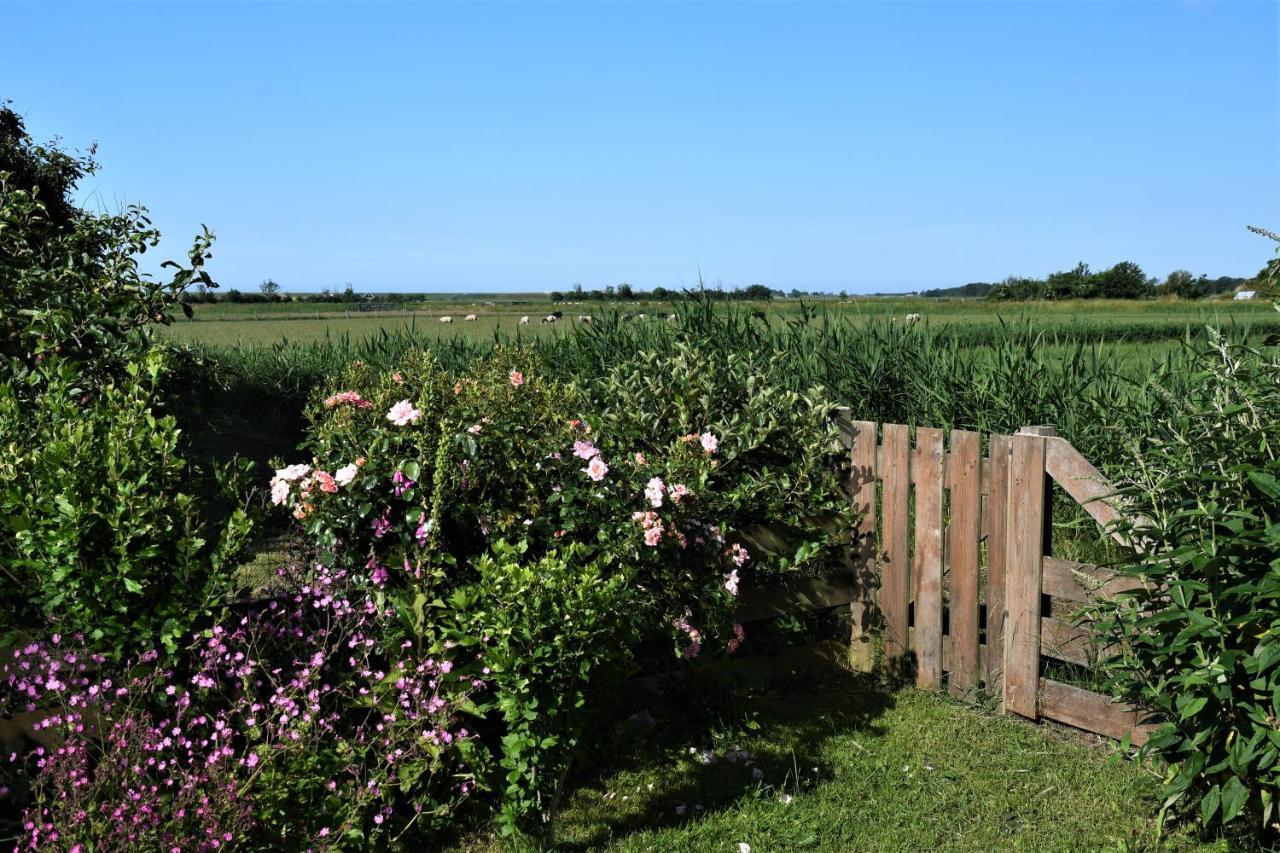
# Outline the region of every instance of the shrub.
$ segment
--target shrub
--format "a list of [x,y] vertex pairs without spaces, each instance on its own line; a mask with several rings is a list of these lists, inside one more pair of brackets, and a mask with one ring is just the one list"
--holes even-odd
[[[387,642],[477,648],[490,668],[491,690],[475,696],[481,740],[491,748],[500,776],[487,783],[499,798],[506,832],[548,831],[564,776],[587,723],[592,694],[618,665],[635,660],[638,638],[666,632],[673,640],[673,656],[685,659],[735,653],[745,636],[731,616],[741,577],[753,559],[734,520],[761,518],[773,506],[811,542],[835,535],[815,529],[808,516],[821,509],[838,519],[839,498],[808,499],[832,439],[825,426],[763,419],[772,396],[763,390],[726,402],[716,425],[700,413],[627,428],[618,417],[583,412],[575,389],[538,375],[525,352],[500,350],[459,377],[451,376],[426,355],[411,354],[393,371],[354,364],[310,407],[312,460],[278,469],[271,485],[273,500],[291,510],[333,563],[349,567],[375,600],[391,602],[399,622],[385,626]],[[790,568],[817,551],[802,547],[777,563]],[[743,437],[716,432],[719,423],[741,428]]]
[[[188,489],[193,472],[178,452],[179,433],[172,418],[155,413],[156,400],[165,370],[164,356],[158,353],[128,364],[123,378],[91,391],[81,386],[79,369],[58,359],[19,379],[0,382],[0,560],[8,579],[0,590],[2,631],[43,636],[49,631],[84,635],[90,648],[126,660],[154,643],[170,655],[199,619],[210,616],[218,600],[229,562],[245,544],[250,524],[244,509],[234,509],[222,525],[210,532],[200,517],[200,502]],[[223,483],[233,494],[240,479],[231,475]],[[25,393],[38,384],[39,393]]]
[[1120,571],[1141,581],[1144,587],[1099,608],[1103,642],[1114,644],[1104,665],[1116,694],[1148,708],[1160,725],[1143,749],[1170,763],[1169,802],[1193,805],[1206,823],[1230,823],[1243,818],[1260,830],[1277,828],[1276,800],[1280,771],[1280,514],[1280,360],[1222,342],[1201,354],[1187,392],[1151,429],[1150,437],[1135,447],[1119,494],[1129,502],[1132,516],[1117,529],[1142,547],[1136,562]]

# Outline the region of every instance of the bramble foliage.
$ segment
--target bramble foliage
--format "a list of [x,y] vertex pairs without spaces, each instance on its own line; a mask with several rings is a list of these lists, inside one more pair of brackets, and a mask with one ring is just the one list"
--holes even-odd
[[1098,607],[1100,642],[1115,644],[1103,666],[1117,694],[1150,709],[1162,723],[1143,749],[1171,763],[1167,783],[1171,801],[1190,805],[1208,824],[1246,819],[1259,829],[1280,827],[1276,811],[1280,766],[1280,443],[1280,359],[1222,343],[1199,354],[1199,365],[1182,397],[1150,427],[1148,437],[1133,449],[1127,475],[1118,488],[1132,515],[1116,529],[1142,546],[1136,562],[1119,571],[1142,582],[1143,588]]

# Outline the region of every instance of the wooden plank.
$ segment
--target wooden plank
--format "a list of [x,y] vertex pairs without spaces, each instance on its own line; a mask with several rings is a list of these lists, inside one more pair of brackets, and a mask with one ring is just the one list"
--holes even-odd
[[944,487],[943,454],[944,435],[942,429],[919,427],[916,436],[916,451],[912,473],[915,484],[915,529],[912,574],[915,581],[915,649],[917,656],[917,686],[937,691],[942,685],[942,649],[943,627],[942,588],[943,564],[943,491]]
[[854,566],[854,598],[850,605],[851,625],[851,665],[859,671],[869,671],[874,664],[875,562],[876,547],[877,423],[868,421],[852,421],[850,431],[850,470],[848,487],[854,510],[862,513],[857,528],[858,539],[851,556]]
[[1139,588],[1142,584],[1135,578],[1119,575],[1093,565],[1046,556],[1044,560],[1043,583],[1043,592],[1053,598],[1071,602],[1083,603],[1100,598],[1109,599],[1121,592]]
[[745,622],[767,619],[799,612],[811,612],[849,605],[855,599],[856,591],[853,573],[841,572],[821,577],[809,577],[784,580],[743,588],[735,615],[738,621]]
[[986,611],[987,685],[993,691],[1002,684],[1005,610],[1005,598],[1007,546],[1008,496],[1010,436],[994,435],[990,439],[991,461],[991,484],[986,509],[988,533],[987,607]]
[[958,697],[966,696],[978,686],[979,608],[978,587],[981,490],[980,435],[974,432],[953,431],[950,438],[951,450],[948,468],[948,486],[950,490],[950,517],[947,532],[946,555],[949,583],[949,633],[954,650],[951,660],[948,684],[949,692]]
[[1040,652],[1042,656],[1082,665],[1091,665],[1096,659],[1097,655],[1090,643],[1087,629],[1070,620],[1047,617],[1041,617],[1040,622]]
[[1016,435],[1011,438],[1008,496],[1005,599],[1003,708],[1006,713],[1012,712],[1035,720],[1039,680],[1041,579],[1044,550],[1045,491],[1045,437],[1029,435]]
[[[1067,440],[1060,438],[1048,438],[1046,442],[1046,472],[1104,528],[1119,520],[1122,514],[1115,501],[1107,499],[1114,493],[1114,488],[1091,463],[1086,460]],[[1127,544],[1127,539],[1113,532],[1113,537],[1122,544]]]
[[884,623],[884,640],[885,658],[891,670],[899,670],[908,663],[908,615],[911,593],[909,554],[909,522],[910,442],[907,425],[885,424],[883,430],[879,474],[883,483],[882,520],[880,607]]
[[1139,747],[1157,726],[1141,723],[1145,716],[1142,711],[1124,703],[1117,702],[1103,695],[1044,678],[1041,683],[1041,712],[1044,717],[1089,731],[1117,739],[1123,738],[1125,734],[1131,734],[1131,743]]

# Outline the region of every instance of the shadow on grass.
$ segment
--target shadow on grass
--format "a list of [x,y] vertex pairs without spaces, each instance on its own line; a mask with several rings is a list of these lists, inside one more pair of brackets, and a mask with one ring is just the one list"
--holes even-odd
[[877,720],[894,707],[894,698],[883,683],[871,677],[834,668],[819,674],[776,679],[758,689],[736,721],[727,723],[724,717],[699,720],[682,718],[678,709],[692,707],[698,699],[680,692],[691,685],[674,684],[663,698],[669,703],[675,700],[674,711],[657,716],[651,728],[639,735],[620,726],[619,741],[604,747],[611,757],[573,774],[577,780],[566,796],[567,832],[557,839],[556,850],[591,850],[631,833],[685,824],[715,812],[733,809],[747,798],[783,798],[808,790],[834,775],[821,758],[828,738],[859,733],[875,738],[885,733]]

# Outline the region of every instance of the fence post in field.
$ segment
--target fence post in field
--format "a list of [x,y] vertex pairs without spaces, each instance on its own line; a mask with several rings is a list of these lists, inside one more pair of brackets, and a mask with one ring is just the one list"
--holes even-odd
[[1003,709],[1035,720],[1038,716],[1039,672],[1043,559],[1046,549],[1046,525],[1051,509],[1046,498],[1046,437],[1054,431],[1047,427],[1028,427],[1010,439],[1006,533]]
[[874,666],[873,625],[875,613],[875,592],[877,464],[877,426],[875,422],[845,420],[844,425],[848,439],[850,466],[848,492],[854,511],[862,513],[857,526],[857,541],[851,552],[851,566],[853,574],[854,596],[850,606],[850,615],[852,624],[850,661],[855,670],[870,672]]

